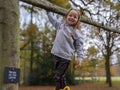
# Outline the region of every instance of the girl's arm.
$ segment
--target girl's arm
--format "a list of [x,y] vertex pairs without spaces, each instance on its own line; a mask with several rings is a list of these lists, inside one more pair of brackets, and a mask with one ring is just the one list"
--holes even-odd
[[83,35],[79,34],[77,35],[79,35],[77,39],[75,41],[75,47],[77,55],[77,60],[79,61],[83,61]]
[[49,20],[56,29],[57,31],[60,25],[62,23],[52,15],[54,14],[50,12],[47,12],[47,13]]

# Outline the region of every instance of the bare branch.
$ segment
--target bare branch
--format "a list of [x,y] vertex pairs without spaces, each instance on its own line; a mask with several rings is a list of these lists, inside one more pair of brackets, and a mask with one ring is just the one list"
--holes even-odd
[[72,0],[70,0],[73,5],[80,8],[82,12],[83,11],[84,12],[85,11],[89,13],[91,17],[91,15],[96,15],[98,12],[96,14],[92,13],[87,9],[83,8],[83,7],[76,3]]
[[95,1],[93,0],[92,0],[86,4],[83,0],[80,1],[86,6],[92,3],[93,2]]

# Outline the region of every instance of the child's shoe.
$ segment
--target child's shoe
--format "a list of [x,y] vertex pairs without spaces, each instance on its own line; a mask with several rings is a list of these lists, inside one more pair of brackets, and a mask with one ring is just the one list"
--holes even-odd
[[70,87],[69,86],[65,86],[63,90],[70,90]]

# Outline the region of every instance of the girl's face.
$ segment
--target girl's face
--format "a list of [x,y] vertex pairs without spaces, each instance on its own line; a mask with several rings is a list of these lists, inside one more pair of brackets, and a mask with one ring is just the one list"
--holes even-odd
[[68,14],[66,18],[66,23],[73,26],[77,24],[78,20],[79,16],[78,18],[78,14],[77,11],[73,10],[71,10]]

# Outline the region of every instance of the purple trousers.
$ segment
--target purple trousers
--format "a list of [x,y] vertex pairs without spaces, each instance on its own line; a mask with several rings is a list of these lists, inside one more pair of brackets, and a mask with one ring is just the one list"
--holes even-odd
[[56,86],[56,90],[63,89],[66,85],[65,74],[67,70],[69,65],[70,65],[70,60],[67,60],[57,56],[55,56],[55,68],[56,72],[54,78],[55,78]]

